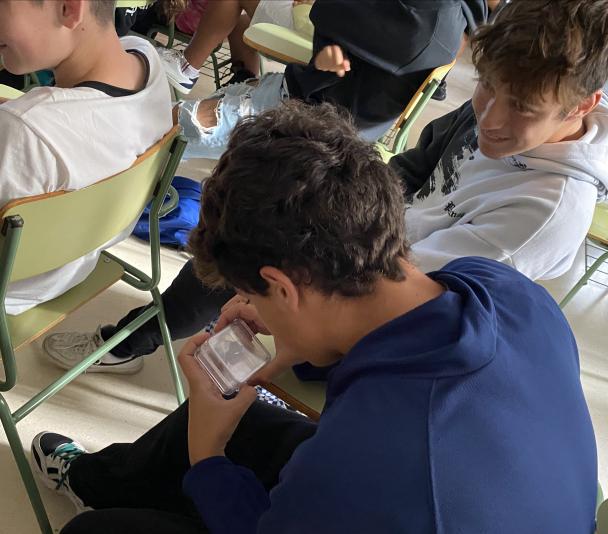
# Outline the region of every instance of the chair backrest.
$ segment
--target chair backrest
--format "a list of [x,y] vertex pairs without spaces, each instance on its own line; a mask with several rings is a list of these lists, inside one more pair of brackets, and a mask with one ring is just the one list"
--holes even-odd
[[[23,92],[6,85],[0,84],[0,98],[4,98],[13,99],[17,98],[23,95]],[[0,68],[1,71],[1,65]]]
[[397,121],[396,126],[399,127],[410,117],[423,96],[424,91],[433,81],[440,83],[447,74],[448,74],[455,64],[456,60],[455,59],[452,63],[435,68],[428,76],[418,89],[402,113]]
[[397,153],[402,152],[405,148],[409,131],[412,125],[417,119],[422,112],[444,77],[448,74],[455,64],[456,60],[451,63],[434,69],[420,86],[396,122],[393,131],[397,131],[392,149],[392,153]]
[[10,281],[25,279],[60,267],[95,250],[118,235],[136,220],[152,197],[163,175],[173,149],[174,142],[180,130],[176,125],[168,134],[136,160],[130,168],[123,172],[79,190],[68,192],[61,191],[12,201],[0,210],[0,223],[2,227],[0,234],[0,251],[6,244],[6,227],[21,219],[23,223],[11,273]]
[[588,237],[595,241],[603,244],[604,245],[608,245],[608,202],[604,202],[597,205],[594,214],[592,224],[588,232]]
[[296,32],[278,25],[267,23],[259,23],[251,26],[244,33],[243,40],[247,45],[256,50],[261,54],[269,58],[282,63],[293,63],[308,64],[312,57],[313,47],[313,43],[309,40]]

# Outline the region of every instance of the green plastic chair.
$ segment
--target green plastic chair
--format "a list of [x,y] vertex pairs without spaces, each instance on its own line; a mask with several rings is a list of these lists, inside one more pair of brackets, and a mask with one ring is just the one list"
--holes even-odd
[[[38,76],[36,72],[30,73],[24,75],[24,80],[23,91],[16,90],[19,97],[23,92],[27,92],[32,88],[40,86],[40,81]],[[0,56],[0,71],[4,69],[2,62],[2,58]],[[11,98],[16,98],[16,96],[11,96]],[[3,87],[9,87],[4,85],[3,85]]]
[[[261,56],[284,64],[291,63],[308,64],[312,58],[313,48],[313,43],[295,31],[276,25],[268,23],[260,23],[249,27],[245,32],[243,39],[246,44],[257,51]],[[379,144],[378,148],[384,160],[388,161],[392,155],[402,152],[405,148],[411,127],[418,118],[445,77],[453,67],[456,59],[452,63],[435,68],[421,85],[404,110],[389,133]]]
[[157,0],[116,0],[115,8],[144,8],[154,4]]
[[281,26],[269,23],[259,23],[249,27],[244,33],[243,39],[244,43],[254,49],[262,56],[277,62],[284,64],[293,63],[308,64],[312,57],[313,49],[313,45],[312,41],[294,31]]
[[179,403],[185,399],[158,286],[161,272],[160,263],[159,218],[170,212],[178,202],[177,192],[170,185],[187,142],[176,125],[164,138],[144,154],[126,171],[77,191],[52,193],[13,201],[0,210],[0,299],[4,304],[9,282],[26,279],[60,267],[98,248],[130,226],[139,216],[148,203],[152,202],[150,213],[151,277],[113,255],[103,251],[95,269],[85,281],[58,297],[16,316],[7,316],[4,305],[0,306],[0,349],[5,378],[0,383],[0,392],[11,391],[18,382],[16,350],[36,339],[61,321],[69,314],[119,280],[152,295],[153,305],[108,340],[92,354],[13,411],[0,393],[0,418],[42,533],[53,533],[17,430],[16,424],[42,403],[83,373],[94,363],[146,322],[156,317],[159,322],[165,348]]
[[435,68],[421,85],[404,110],[389,133],[385,136],[381,142],[385,149],[393,155],[403,152],[406,148],[407,141],[412,127],[427,105],[444,78],[448,74],[455,64],[456,59],[452,63]]
[[[585,273],[561,301],[559,305],[562,309],[567,305],[578,292],[589,280],[592,276],[608,259],[608,203],[601,203],[596,206],[593,218],[592,224],[588,233],[585,245]],[[589,244],[602,251],[599,257],[595,259],[591,265],[588,265],[588,250]]]
[[24,94],[23,92],[6,85],[0,83],[0,98],[13,99],[18,98]]

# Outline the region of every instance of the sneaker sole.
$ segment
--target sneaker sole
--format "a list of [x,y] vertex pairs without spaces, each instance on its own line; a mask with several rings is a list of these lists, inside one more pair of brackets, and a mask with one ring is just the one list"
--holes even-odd
[[166,73],[167,79],[169,83],[171,86],[182,94],[187,95],[191,92],[194,87],[195,84],[192,84],[192,86],[188,88],[183,85],[179,81],[175,79],[168,73]]
[[44,475],[35,460],[34,453],[34,448],[37,448],[37,453],[41,458],[44,457],[43,452],[34,444],[38,443],[40,437],[47,432],[39,432],[34,438],[30,450],[30,466],[32,471],[35,475],[35,478],[43,485],[57,494],[68,498],[74,505],[78,513],[81,513],[88,510],[92,510],[93,508],[83,505],[73,493],[64,488],[56,489],[56,484],[49,478]]
[[[89,373],[102,373],[113,374],[130,375],[135,374],[141,371],[144,365],[143,358],[141,357],[128,360],[128,363],[104,364],[93,364],[84,372]],[[65,370],[69,370],[73,368],[75,364],[68,363],[64,361],[61,355],[48,345],[47,338],[43,342],[43,349],[52,362],[59,367]]]

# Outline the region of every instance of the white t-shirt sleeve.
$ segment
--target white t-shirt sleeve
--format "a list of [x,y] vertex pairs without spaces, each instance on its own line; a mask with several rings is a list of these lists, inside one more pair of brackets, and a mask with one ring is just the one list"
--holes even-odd
[[45,142],[29,127],[18,117],[0,108],[0,207],[13,200],[54,191],[58,189],[59,169],[60,164],[54,154]]
[[466,224],[456,225],[434,232],[411,246],[414,262],[425,272],[439,269],[454,259],[469,256],[478,256],[496,260],[512,266],[533,280],[554,278],[566,272],[570,267],[591,223],[596,195],[596,188],[590,184],[570,179],[567,183],[559,203],[551,208],[551,213],[547,217],[548,206],[545,199],[530,197],[520,199],[516,202],[478,215]]

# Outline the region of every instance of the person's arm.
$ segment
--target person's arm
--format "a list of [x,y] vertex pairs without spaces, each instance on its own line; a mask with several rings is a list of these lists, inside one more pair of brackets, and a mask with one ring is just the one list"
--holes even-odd
[[416,147],[408,150],[391,158],[389,165],[402,178],[407,196],[417,192],[430,178],[446,150],[450,149],[452,144],[461,147],[463,136],[475,127],[475,118],[470,100],[459,108],[431,122],[423,129]]
[[180,353],[179,362],[189,385],[188,451],[192,467],[183,480],[183,490],[194,502],[205,525],[213,534],[254,532],[260,516],[268,506],[268,498],[263,487],[252,472],[234,464],[224,456],[224,449],[242,416],[256,398],[256,389],[247,385],[242,386],[234,398],[224,399],[217,387],[193,357],[197,348],[209,338],[209,334],[202,334],[189,340]]
[[261,516],[271,504],[268,495],[261,483],[249,469],[236,465],[223,456],[215,456],[202,461],[194,465],[186,475],[183,481],[184,492],[192,499],[207,529],[213,534],[237,534],[255,533]]
[[[470,256],[477,256],[496,260],[513,267],[533,280],[552,278],[561,274],[569,268],[591,223],[597,189],[593,185],[555,175],[553,183],[550,176],[544,180],[544,184],[551,192],[544,197],[533,191],[514,193],[514,198],[506,205],[479,215],[466,224],[455,225],[432,233],[425,239],[412,244],[411,248],[413,261],[425,272],[438,270],[454,259]],[[560,195],[555,203],[550,198]]]
[[[235,397],[228,400],[224,399],[215,385],[193,358],[196,348],[208,338],[209,334],[201,334],[188,341],[180,353],[179,362],[190,386],[188,440],[189,454],[192,467],[183,480],[183,490],[193,500],[206,527],[214,534],[255,533],[260,517],[270,504],[268,495],[262,484],[250,470],[234,464],[224,456],[224,449],[239,421],[256,397],[256,390],[248,384],[243,385]],[[245,321],[254,333],[270,334],[254,306],[238,295],[224,305],[216,326],[217,332],[237,318]],[[295,355],[287,353],[281,340],[275,337],[277,356],[249,380],[251,384],[265,383],[301,359]]]

